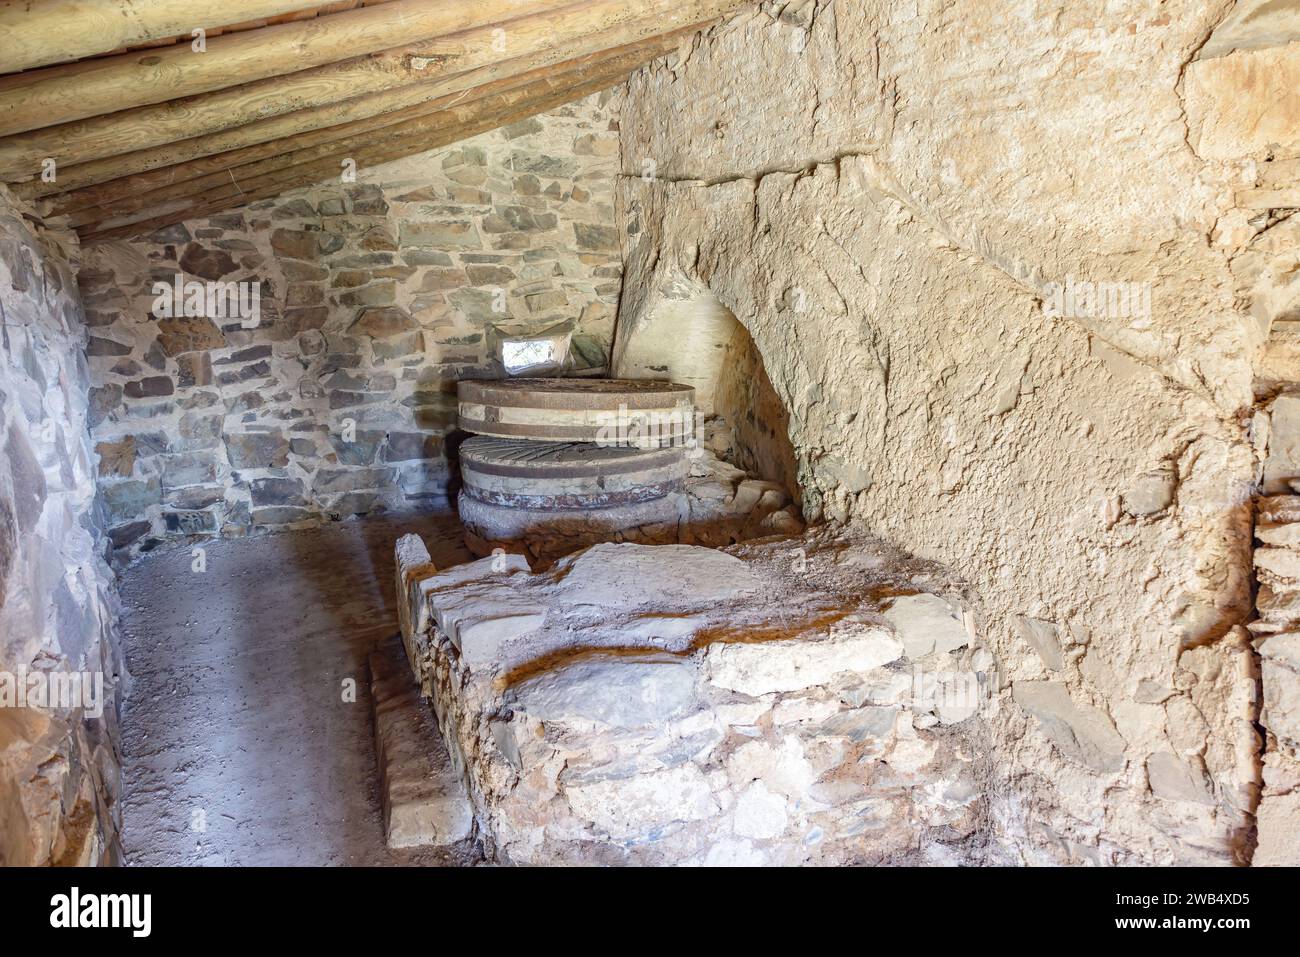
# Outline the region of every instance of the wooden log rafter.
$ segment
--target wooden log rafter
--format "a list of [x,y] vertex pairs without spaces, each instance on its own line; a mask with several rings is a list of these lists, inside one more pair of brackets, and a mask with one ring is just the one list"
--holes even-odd
[[227,130],[264,119],[449,76],[534,52],[543,57],[558,46],[640,23],[639,37],[635,30],[623,42],[667,32],[692,23],[707,21],[739,5],[733,0],[587,0],[581,3],[516,18],[506,26],[487,26],[423,40],[417,44],[253,82],[213,92],[30,131],[0,139],[0,179],[13,180],[39,176],[44,161],[51,158],[61,167]]
[[[432,102],[446,95],[511,78],[515,72],[525,72],[546,66],[557,58],[562,62],[605,49],[600,36],[558,45],[553,48],[504,61],[495,61],[445,77],[441,71],[394,89],[333,101],[209,134],[189,137],[159,146],[61,167],[55,181],[30,180],[15,183],[13,188],[21,197],[34,198],[76,191],[147,172],[181,166],[192,161],[251,146],[308,135],[316,131]],[[114,191],[111,185],[104,191],[84,194],[97,203]]]
[[[89,66],[48,67],[26,78],[16,89],[0,89],[0,137],[212,91],[392,49],[411,42],[509,21],[521,11],[519,0],[395,0],[307,21],[288,23],[216,37],[199,53],[187,42],[169,47],[105,58]],[[528,7],[540,14],[572,4],[574,0],[528,0]]]
[[[135,235],[336,178],[344,158],[365,167],[446,145],[611,87],[691,34],[746,5],[742,0],[332,0],[150,0],[0,0],[0,82],[0,178],[24,199],[43,200],[45,216],[62,217],[88,241]],[[191,50],[188,33],[196,25],[214,33],[203,53]]]
[[361,150],[345,151],[245,181],[243,187],[195,200],[178,199],[150,211],[151,215],[143,219],[134,214],[121,224],[108,220],[80,233],[84,242],[90,242],[145,234],[178,221],[199,218],[275,196],[295,188],[338,178],[340,160],[345,156],[355,160],[359,168],[373,166],[447,145],[546,111],[609,87],[610,78],[602,77],[590,82],[537,97],[528,98],[509,106],[496,102],[496,97],[487,98],[478,106],[455,107],[445,112],[440,124],[403,134]]
[[[171,199],[240,185],[248,178],[291,166],[314,150],[318,156],[332,156],[400,133],[441,126],[440,117],[456,108],[500,94],[496,103],[524,102],[542,95],[586,85],[595,79],[610,86],[636,69],[666,52],[678,39],[677,33],[577,59],[561,65],[561,69],[539,68],[480,85],[421,104],[353,123],[328,127],[298,136],[224,153],[84,191],[64,195],[49,206],[52,215],[69,214],[69,224],[78,227]],[[99,202],[88,202],[99,195]]]
[[[670,40],[661,47],[654,22],[641,20],[568,43],[403,88],[390,94],[364,96],[240,127],[211,137],[187,139],[161,148],[61,169],[55,183],[17,183],[16,192],[29,198],[53,194],[56,187],[68,191],[51,207],[63,213],[153,188],[282,151],[287,144],[306,138],[309,145],[346,135],[348,125],[373,122],[386,126],[385,116],[421,114],[435,103],[445,104],[449,96],[473,97],[477,91],[493,92],[516,82],[520,76],[532,77],[623,54],[640,42],[654,44],[659,53],[666,52],[681,37],[702,25],[693,24],[667,35]],[[237,151],[258,146],[245,154]],[[360,130],[372,127],[355,125]]]
[[146,4],[124,0],[46,0],[36,5],[29,0],[5,0],[0,3],[0,72],[15,72],[92,57],[122,48],[191,35],[197,27],[209,31],[248,22],[265,20],[322,7],[321,0],[222,0],[216,3],[197,4],[192,0],[150,0]]

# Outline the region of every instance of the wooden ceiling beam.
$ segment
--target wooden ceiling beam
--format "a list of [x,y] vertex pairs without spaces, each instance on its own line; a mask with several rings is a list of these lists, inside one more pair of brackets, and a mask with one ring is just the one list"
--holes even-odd
[[120,48],[190,35],[195,28],[209,30],[321,7],[323,0],[221,0],[215,3],[204,0],[149,0],[146,4],[129,0],[45,0],[39,4],[26,0],[3,0],[0,4],[0,72],[9,73],[78,60],[111,52]]
[[0,90],[0,137],[222,89],[383,51],[416,41],[503,22],[527,14],[541,14],[572,4],[575,0],[393,0],[389,3],[354,9],[342,13],[219,36],[206,43],[206,52],[194,52],[190,42],[103,58],[92,65],[51,66],[23,78],[21,87]]
[[[0,139],[0,180],[21,180],[38,176],[43,158],[55,159],[60,169],[228,130],[276,117],[328,106],[346,114],[345,100],[427,82],[429,99],[455,89],[455,74],[536,53],[540,62],[558,62],[567,56],[563,47],[602,33],[619,36],[619,42],[630,42],[713,19],[744,5],[736,0],[591,0],[581,4],[513,21],[503,35],[495,28],[479,28],[410,48],[365,57],[169,103],[130,110]],[[294,131],[292,118],[275,134],[255,142],[329,125],[318,114],[306,118],[307,125]],[[219,149],[247,145],[236,132]],[[445,77],[448,87],[437,85]]]
[[[97,193],[96,203],[113,194],[112,183],[130,176],[158,173],[167,178],[167,169],[227,152],[310,134],[333,127],[420,105],[453,93],[510,77],[514,69],[526,70],[549,61],[549,52],[495,63],[445,77],[438,75],[390,91],[368,94],[280,115],[211,134],[187,138],[159,146],[61,167],[55,181],[28,180],[11,184],[11,188],[22,198],[31,199],[81,191],[102,185],[106,191]],[[575,58],[591,46],[586,40],[556,48],[567,59]],[[146,183],[157,184],[155,179],[145,179]]]
[[[252,100],[246,88],[206,96],[223,103],[196,104],[191,101],[124,113],[0,140],[0,179],[31,179],[13,188],[26,199],[73,190],[223,152],[394,111],[501,78],[659,35],[693,23],[709,22],[743,5],[735,0],[647,0],[650,16],[612,23],[597,31],[585,17],[516,21],[508,32],[504,51],[495,50],[491,31],[470,31],[441,45],[441,59],[423,70],[380,84],[372,92],[340,66],[331,66],[327,92],[317,83],[314,97],[298,97],[298,109],[263,118],[253,109],[238,110],[240,95]],[[58,169],[53,183],[36,178],[42,157],[57,157]],[[604,12],[628,6],[608,0],[590,6]],[[274,84],[265,80],[250,87],[270,86],[265,96],[275,97]],[[159,129],[173,111],[170,129]]]
[[[440,108],[370,129],[356,129],[333,140],[314,145],[302,144],[300,139],[277,144],[277,154],[241,165],[231,165],[203,176],[72,213],[68,223],[76,228],[186,197],[199,197],[205,200],[224,198],[236,199],[250,191],[264,177],[311,162],[328,159],[339,160],[398,139],[424,133],[437,134],[452,124],[467,124],[482,115],[482,111],[513,111],[519,106],[600,81],[602,90],[658,55],[643,51],[561,74],[536,75],[513,88],[444,104]],[[479,100],[490,100],[488,107],[474,107]],[[340,172],[337,162],[333,172]]]
[[[387,125],[471,98],[484,96],[525,83],[555,70],[568,71],[640,49],[667,52],[679,39],[704,25],[696,24],[664,36],[619,44],[625,33],[620,29],[549,51],[481,67],[429,85],[344,102],[346,109],[305,111],[311,116],[291,115],[221,134],[214,138],[183,141],[153,153],[130,154],[60,170],[60,184],[68,188],[86,180],[90,184],[52,197],[46,208],[52,213],[68,213],[273,155],[298,146],[312,146],[371,128]],[[14,185],[15,191],[29,199],[55,184],[37,182]],[[552,65],[553,56],[563,57],[558,64]]]
[[621,77],[672,49],[681,36],[698,28],[694,25],[684,30],[570,60],[555,67],[543,67],[512,75],[410,107],[357,121],[328,127],[286,139],[276,140],[125,178],[56,197],[46,208],[47,216],[69,215],[69,224],[76,228],[169,199],[200,194],[232,182],[239,183],[254,169],[268,172],[291,164],[291,156],[313,148],[331,148],[342,141],[364,144],[365,139],[388,134],[393,127],[427,118],[447,109],[516,89],[517,100],[538,96],[546,86],[557,90],[565,84],[576,86],[598,76]]
[[355,159],[359,168],[372,166],[450,144],[548,110],[611,86],[620,76],[595,78],[579,85],[553,90],[548,83],[540,95],[522,98],[501,94],[441,112],[441,123],[426,124],[358,150],[346,150],[247,181],[233,199],[229,196],[210,196],[165,202],[160,206],[130,214],[125,220],[108,220],[81,231],[81,239],[86,243],[146,234],[176,222],[200,218],[281,194],[296,188],[318,184],[338,175],[340,159],[347,154]]

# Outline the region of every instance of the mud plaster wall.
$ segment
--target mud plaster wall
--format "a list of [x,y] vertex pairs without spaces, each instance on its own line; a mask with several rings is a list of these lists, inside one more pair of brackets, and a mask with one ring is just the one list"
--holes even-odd
[[727,425],[731,441],[729,457],[735,464],[768,481],[778,482],[797,497],[798,487],[793,451],[790,446],[787,414],[764,369],[761,356],[747,330],[707,288],[685,283],[658,290],[652,300],[643,301],[638,324],[614,343],[613,374],[618,377],[668,379],[694,388],[696,412],[706,423],[720,417]]
[[[115,549],[125,558],[170,539],[244,534],[251,529],[295,527],[382,510],[420,508],[445,501],[450,471],[445,437],[455,424],[455,382],[490,375],[488,325],[499,322],[539,330],[574,319],[583,363],[605,363],[622,275],[618,237],[613,225],[612,177],[617,168],[617,99],[599,95],[445,148],[358,172],[356,183],[333,182],[158,232],[144,240],[91,245],[80,277],[90,328],[91,419],[99,460],[99,480]],[[262,320],[254,327],[204,317],[161,319],[152,314],[154,280],[170,283],[178,272],[190,281],[260,281]]]
[[[85,331],[71,257],[76,253],[75,239],[65,246],[0,187],[0,865],[87,864],[118,861],[120,759],[117,752],[116,689],[122,672],[116,630],[117,599],[112,575],[102,556],[106,542],[95,507],[94,460],[86,425],[89,375],[83,354]],[[29,676],[44,673],[90,675],[91,694],[73,702],[48,700],[49,681],[30,683]]]
[[[807,514],[862,523],[905,549],[956,568],[982,597],[973,612],[981,639],[1000,661],[1002,690],[981,716],[993,728],[995,773],[987,786],[996,841],[989,860],[1037,863],[1245,862],[1251,858],[1259,773],[1255,657],[1242,626],[1250,617],[1250,504],[1260,462],[1251,427],[1252,368],[1272,315],[1268,246],[1289,214],[1279,177],[1295,157],[1295,46],[1284,31],[1255,46],[1215,30],[1231,3],[923,3],[766,3],[632,79],[623,115],[619,207],[627,273],[617,336],[634,336],[668,290],[703,283],[748,327],[789,416]],[[1050,284],[1070,281],[1150,283],[1150,316],[1049,316],[1042,307]]]
[[748,334],[733,340],[723,359],[723,372],[717,393],[717,408],[732,427],[736,464],[765,479],[778,482],[798,498],[797,467],[789,440],[788,415],[765,370],[761,354]]

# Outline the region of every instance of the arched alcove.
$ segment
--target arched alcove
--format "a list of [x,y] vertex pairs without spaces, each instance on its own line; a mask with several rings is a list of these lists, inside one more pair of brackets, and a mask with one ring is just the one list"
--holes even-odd
[[744,325],[706,286],[679,284],[668,290],[638,319],[623,326],[615,343],[614,376],[622,378],[666,378],[695,388],[697,409],[704,422],[731,430],[731,458],[734,464],[764,479],[782,484],[797,501],[799,496],[795,458],[788,431],[788,413],[766,371],[760,351]]

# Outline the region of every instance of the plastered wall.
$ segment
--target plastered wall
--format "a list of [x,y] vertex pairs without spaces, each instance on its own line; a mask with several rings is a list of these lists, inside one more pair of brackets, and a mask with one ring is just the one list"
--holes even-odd
[[991,724],[996,761],[988,787],[997,838],[989,859],[1025,863],[1247,863],[1254,852],[1259,777],[1255,654],[1243,627],[1252,614],[1249,543],[1261,448],[1253,427],[1252,369],[1278,304],[1277,242],[1289,212],[1280,184],[1296,155],[1294,96],[1277,83],[1250,85],[1252,70],[1294,75],[1297,47],[1281,27],[1267,44],[1237,42],[1227,3],[904,4],[813,0],[762,5],[633,78],[624,110],[619,206],[627,266],[617,336],[636,336],[667,289],[703,284],[748,328],[786,409],[807,514],[864,524],[906,549],[968,575],[981,603],[970,610],[982,644],[998,659],[1001,693],[978,719]]

